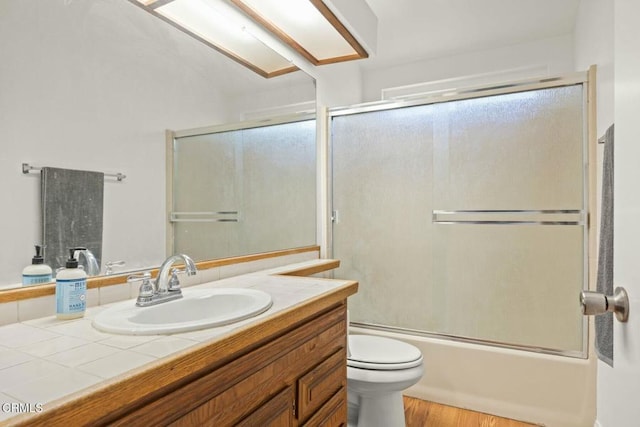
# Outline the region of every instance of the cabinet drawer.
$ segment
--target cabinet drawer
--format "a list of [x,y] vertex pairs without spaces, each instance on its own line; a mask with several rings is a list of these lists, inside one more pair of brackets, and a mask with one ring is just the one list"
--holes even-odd
[[298,380],[298,420],[304,421],[337,393],[341,388],[346,387],[346,351],[342,348],[329,357],[305,375]]
[[240,422],[236,424],[236,427],[253,427],[257,426],[266,427],[291,427],[293,424],[293,412],[294,392],[293,387],[288,387],[259,408]]
[[347,427],[347,392],[346,387],[342,387],[337,393],[332,396],[330,400],[321,407],[302,427]]

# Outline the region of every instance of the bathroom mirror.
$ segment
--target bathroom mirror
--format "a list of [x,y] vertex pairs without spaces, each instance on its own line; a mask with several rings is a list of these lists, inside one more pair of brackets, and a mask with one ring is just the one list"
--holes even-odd
[[[232,123],[315,110],[315,85],[312,78],[300,71],[266,79],[146,12],[130,2],[119,0],[5,0],[0,3],[0,126],[3,137],[3,154],[0,158],[0,178],[5,189],[2,216],[4,244],[0,249],[0,286],[19,284],[22,269],[31,263],[35,245],[41,240],[40,209],[40,172],[22,173],[22,164],[125,174],[125,180],[105,177],[102,267],[108,262],[124,261],[126,265],[114,267],[114,273],[158,266],[166,256],[166,131]],[[309,231],[309,245],[316,243],[314,229]]]

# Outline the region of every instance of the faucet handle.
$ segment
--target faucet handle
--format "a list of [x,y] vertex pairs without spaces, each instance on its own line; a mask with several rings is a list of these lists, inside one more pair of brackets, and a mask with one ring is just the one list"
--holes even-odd
[[151,272],[147,271],[144,272],[139,274],[137,274],[129,275],[127,278],[127,282],[131,283],[134,282],[144,280],[150,280],[151,278]]
[[151,282],[151,272],[145,272],[142,274],[132,275],[128,276],[127,281],[129,283],[140,281],[142,282],[139,288],[138,299],[137,297],[136,305],[140,305],[145,303],[149,303],[153,298],[155,292],[153,284]]
[[168,291],[180,291],[180,284],[178,276],[178,272],[179,273],[184,271],[176,268],[175,268],[171,270],[171,275],[170,279],[168,283]]

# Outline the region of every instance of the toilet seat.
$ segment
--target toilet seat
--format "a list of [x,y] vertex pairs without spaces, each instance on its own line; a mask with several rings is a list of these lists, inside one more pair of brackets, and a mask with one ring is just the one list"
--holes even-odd
[[367,335],[349,335],[348,339],[348,343],[350,354],[347,360],[347,366],[355,368],[374,370],[396,370],[413,368],[422,364],[423,358],[419,349],[412,345],[401,341],[383,337]]

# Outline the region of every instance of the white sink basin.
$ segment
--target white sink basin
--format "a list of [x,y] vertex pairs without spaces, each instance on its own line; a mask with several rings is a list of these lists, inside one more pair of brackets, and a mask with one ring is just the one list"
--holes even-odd
[[253,317],[269,309],[272,304],[271,296],[267,293],[259,290],[242,288],[213,288],[211,289],[191,289],[183,290],[183,298],[148,307],[137,307],[133,301],[125,301],[108,308],[95,317],[92,324],[96,329],[110,333],[133,335],[149,335],[178,333],[220,326],[229,324]]

